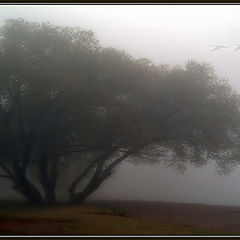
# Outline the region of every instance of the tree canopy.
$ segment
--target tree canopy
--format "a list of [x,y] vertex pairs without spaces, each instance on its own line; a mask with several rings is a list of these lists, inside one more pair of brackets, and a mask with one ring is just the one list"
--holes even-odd
[[209,64],[190,61],[183,67],[157,66],[147,59],[136,59],[125,52],[115,49],[101,47],[93,32],[71,27],[60,27],[47,23],[34,23],[18,19],[10,19],[5,22],[0,31],[0,167],[3,173],[1,177],[9,178],[13,183],[13,188],[30,201],[37,203],[56,203],[56,186],[60,183],[59,178],[64,175],[66,165],[80,165],[69,186],[69,199],[73,202],[81,202],[97,189],[116,169],[122,161],[128,161],[153,163],[159,161],[164,161],[174,168],[183,168],[188,162],[200,166],[211,160],[216,160],[217,165],[225,169],[238,161],[238,151],[237,144],[239,124],[239,96],[224,79],[220,79]]

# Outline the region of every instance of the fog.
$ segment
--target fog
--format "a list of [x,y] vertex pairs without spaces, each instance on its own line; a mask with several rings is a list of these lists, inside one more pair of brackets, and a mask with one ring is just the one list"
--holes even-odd
[[[31,21],[48,21],[57,25],[77,26],[94,31],[102,46],[123,49],[135,57],[147,57],[157,64],[184,65],[188,60],[193,59],[211,63],[219,76],[229,79],[233,87],[239,91],[240,87],[239,69],[240,65],[240,51],[234,51],[234,44],[240,43],[240,5],[234,5],[117,5],[64,5],[60,6],[50,5],[42,6],[38,5],[24,6],[15,5],[9,6],[2,6],[0,8],[0,21],[2,25],[5,19],[21,17]],[[123,199],[180,202],[189,202],[209,204],[240,205],[240,167],[236,168],[233,172],[225,176],[218,175],[213,164],[198,168],[190,166],[183,175],[160,164],[156,165],[134,165],[130,163],[123,163],[115,175],[106,181],[102,187],[90,197],[94,199]],[[211,44],[223,45],[227,48],[211,52]],[[3,198],[16,197],[12,191],[1,193]]]

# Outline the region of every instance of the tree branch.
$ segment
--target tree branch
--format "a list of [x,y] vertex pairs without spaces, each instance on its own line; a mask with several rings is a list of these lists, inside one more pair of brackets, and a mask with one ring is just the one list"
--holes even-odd
[[90,163],[82,172],[71,184],[69,190],[70,198],[73,198],[74,196],[77,185],[81,182],[81,180],[85,178],[87,175],[97,162],[98,161],[94,161]]
[[98,179],[101,174],[102,168],[107,159],[109,159],[109,157],[118,149],[113,149],[112,151],[105,153],[101,156],[99,158],[97,162],[98,162],[97,166],[95,170],[94,174],[89,182],[85,188],[86,189],[91,188],[91,185],[94,184],[97,179]]
[[131,150],[130,150],[124,154],[112,163],[105,169],[101,175],[102,176],[93,177],[88,184],[84,189],[82,193],[83,193],[86,195],[88,195],[95,191],[101,184],[105,179],[111,175],[111,172],[115,166],[116,167],[119,164],[125,159],[132,154],[138,150],[139,149],[135,148]]
[[129,156],[139,150],[137,149],[139,148],[135,148],[131,150],[130,150],[124,154],[108,166],[104,171],[102,175],[103,175],[107,172],[111,172],[113,168],[114,168],[119,164],[125,159]]

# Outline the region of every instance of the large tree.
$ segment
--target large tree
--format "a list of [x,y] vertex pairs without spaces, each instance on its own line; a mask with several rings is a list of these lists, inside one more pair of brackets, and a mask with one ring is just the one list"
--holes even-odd
[[82,150],[80,146],[76,149],[75,139],[80,136],[75,132],[86,125],[85,117],[90,121],[91,117],[84,108],[88,105],[87,93],[84,89],[84,85],[92,74],[96,60],[95,53],[99,48],[98,43],[91,31],[85,31],[78,28],[58,27],[47,24],[30,23],[18,18],[18,20],[8,20],[1,29],[0,52],[0,60],[1,68],[0,73],[1,115],[1,151],[1,168],[7,174],[1,176],[10,178],[14,183],[13,188],[31,201],[40,203],[44,201],[39,188],[32,183],[29,169],[36,168],[35,177],[40,184],[44,192],[46,201],[50,203],[55,201],[55,189],[57,178],[57,166],[60,160],[60,156]]
[[[228,168],[238,161],[236,153],[236,139],[238,135],[239,117],[239,98],[226,81],[217,77],[210,65],[197,63],[193,61],[188,62],[184,68],[177,67],[173,68],[162,66],[156,66],[146,59],[135,60],[125,53],[110,49],[104,49],[102,53],[101,67],[105,77],[101,78],[101,82],[98,90],[98,94],[104,86],[104,93],[99,95],[99,99],[104,96],[107,100],[101,108],[102,126],[99,133],[99,144],[104,144],[103,152],[87,165],[73,182],[69,190],[71,200],[79,202],[85,199],[98,188],[105,179],[112,175],[121,162],[128,160],[136,162],[143,162],[152,163],[158,161],[164,161],[170,166],[181,170],[190,162],[199,167],[211,160],[215,160],[218,166]],[[76,191],[77,185],[84,181],[85,176],[89,182]],[[94,164],[96,169],[87,176],[88,171],[91,171]],[[94,85],[98,86],[97,80]]]
[[69,186],[69,197],[72,202],[80,202],[84,200],[100,186],[114,172],[121,162],[128,160],[138,162],[152,162],[164,160],[172,166],[182,167],[188,162],[201,165],[214,158],[220,166],[227,166],[235,161],[235,140],[238,134],[239,114],[239,100],[237,95],[226,82],[216,76],[211,66],[190,61],[184,68],[176,67],[156,66],[147,59],[135,59],[123,51],[102,48],[92,32],[78,28],[58,27],[48,24],[32,23],[18,19],[6,21],[0,32],[0,148],[0,167],[4,173],[1,177],[9,178],[13,183],[13,188],[31,202],[40,203],[55,203],[58,180],[66,171],[66,165],[79,166]]

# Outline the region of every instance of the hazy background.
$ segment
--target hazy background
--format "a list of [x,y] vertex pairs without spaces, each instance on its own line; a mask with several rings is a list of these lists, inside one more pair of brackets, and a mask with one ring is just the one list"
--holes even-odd
[[[94,31],[102,46],[107,47],[113,47],[125,50],[135,57],[147,57],[157,64],[184,65],[187,60],[193,59],[211,63],[215,69],[218,75],[229,79],[234,88],[240,91],[240,51],[234,52],[235,44],[240,43],[240,5],[61,5],[48,5],[44,6],[38,5],[27,6],[11,5],[0,5],[0,24],[2,25],[5,19],[21,17],[29,21],[48,21],[57,25],[77,26]],[[214,165],[210,164],[208,166],[199,168],[189,167],[184,175],[178,174],[174,171],[161,165],[135,165],[128,163],[123,163],[115,176],[108,180],[91,198],[96,199],[126,199],[180,202],[208,203],[213,204],[240,205],[240,168],[236,168],[231,174],[224,176],[217,175]],[[228,48],[212,52],[211,44],[219,44],[224,45]],[[0,193],[3,198],[15,197],[14,192],[4,192]]]

